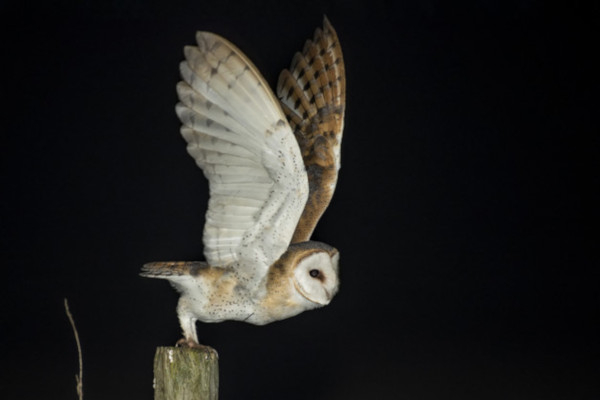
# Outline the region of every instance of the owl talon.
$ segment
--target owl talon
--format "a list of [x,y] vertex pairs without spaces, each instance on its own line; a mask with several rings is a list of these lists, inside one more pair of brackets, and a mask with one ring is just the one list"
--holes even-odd
[[176,347],[193,348],[204,350],[210,349],[210,347],[208,346],[202,345],[191,339],[182,338],[176,342]]

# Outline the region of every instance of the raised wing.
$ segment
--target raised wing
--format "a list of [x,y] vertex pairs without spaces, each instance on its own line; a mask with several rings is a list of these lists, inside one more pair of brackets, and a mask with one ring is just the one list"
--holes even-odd
[[308,182],[299,148],[276,98],[256,68],[242,52],[224,38],[208,32],[197,32],[197,46],[184,47],[186,60],[181,63],[180,68],[183,81],[176,86],[181,103],[176,106],[177,113],[183,124],[181,132],[188,144],[187,149],[209,181],[210,197],[203,237],[205,258],[211,266],[236,266],[247,279],[260,279],[269,267],[287,249],[308,196]]
[[338,173],[340,166],[340,150],[344,121],[346,81],[343,58],[340,44],[336,32],[325,17],[322,29],[317,28],[313,39],[306,42],[302,53],[296,53],[289,70],[285,70],[280,74],[277,91],[282,106],[297,139],[307,171],[310,190],[308,201],[293,236],[292,243],[308,241],[318,221],[329,204],[336,186]]

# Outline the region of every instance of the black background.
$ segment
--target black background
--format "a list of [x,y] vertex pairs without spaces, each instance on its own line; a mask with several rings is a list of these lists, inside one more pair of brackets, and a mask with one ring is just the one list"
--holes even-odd
[[143,262],[170,259],[202,260],[202,231],[208,184],[185,150],[174,108],[182,46],[193,43],[195,30],[211,30],[232,40],[252,59],[271,84],[327,13],[341,40],[347,71],[347,108],[340,179],[334,200],[317,228],[314,237],[340,249],[342,289],[330,306],[260,328],[236,322],[198,325],[201,341],[215,347],[220,355],[222,399],[598,399],[600,394],[597,233],[598,145],[598,70],[591,60],[597,52],[598,7],[584,7],[576,1],[559,7],[540,1],[399,2],[273,1],[238,3],[230,1],[91,1],[2,2],[2,239],[1,394],[6,399],[74,398],[77,351],[62,303],[67,296],[83,343],[85,399],[152,399],[152,362],[155,346],[173,344],[180,336],[175,310],[177,295],[166,282],[137,277]]

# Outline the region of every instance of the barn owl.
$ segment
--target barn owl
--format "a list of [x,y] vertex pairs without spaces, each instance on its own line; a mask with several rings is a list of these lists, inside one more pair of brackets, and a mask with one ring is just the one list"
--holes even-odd
[[345,71],[340,44],[336,32],[325,17],[322,29],[317,27],[313,39],[306,42],[302,51],[295,54],[290,67],[280,73],[275,95],[252,62],[233,44],[212,32],[197,32],[196,45],[184,47],[185,60],[179,65],[183,80],[177,84],[178,102],[176,112],[182,122],[181,133],[187,143],[187,150],[209,181],[210,196],[203,234],[205,262],[152,262],[144,265],[141,276],[166,279],[180,292],[177,313],[184,337],[179,344],[191,346],[198,345],[196,321],[209,322],[236,320],[261,325],[294,316],[304,311],[327,305],[338,290],[338,251],[333,247],[310,239],[316,224],[331,200],[337,182],[345,105]]

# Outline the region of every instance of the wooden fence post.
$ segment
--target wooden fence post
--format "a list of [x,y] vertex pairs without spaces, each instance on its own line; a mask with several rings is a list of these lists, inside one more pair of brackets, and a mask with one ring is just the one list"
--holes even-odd
[[210,347],[198,348],[176,347],[157,347],[154,362],[154,380],[155,400],[218,400],[218,353]]

